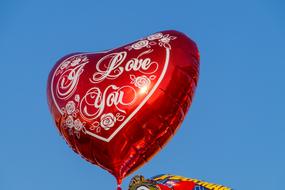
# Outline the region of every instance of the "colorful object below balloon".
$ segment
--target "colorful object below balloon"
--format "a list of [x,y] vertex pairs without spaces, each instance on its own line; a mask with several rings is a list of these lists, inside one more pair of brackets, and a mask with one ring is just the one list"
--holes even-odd
[[142,176],[136,175],[138,176],[133,177],[131,181],[129,186],[129,190],[230,190],[232,189],[221,185],[214,184],[199,180],[190,178],[186,178],[181,176],[170,175],[166,174],[167,175],[161,175],[153,177],[149,179],[146,179]]

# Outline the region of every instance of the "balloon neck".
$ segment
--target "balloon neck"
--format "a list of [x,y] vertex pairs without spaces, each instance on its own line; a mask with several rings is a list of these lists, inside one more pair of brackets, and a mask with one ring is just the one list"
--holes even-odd
[[121,186],[122,180],[121,179],[117,179],[117,190],[122,190]]

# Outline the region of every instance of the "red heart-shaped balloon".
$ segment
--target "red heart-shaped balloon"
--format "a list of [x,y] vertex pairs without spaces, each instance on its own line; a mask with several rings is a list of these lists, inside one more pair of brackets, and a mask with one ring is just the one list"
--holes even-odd
[[180,125],[191,103],[194,91],[197,84],[199,64],[199,54],[195,43],[182,33],[175,31],[163,31],[149,36],[140,40],[122,47],[102,52],[90,53],[75,53],[64,57],[58,61],[50,73],[47,88],[49,106],[57,127],[66,141],[74,151],[90,162],[101,167],[114,175],[119,183],[125,177],[148,160],[164,146]]

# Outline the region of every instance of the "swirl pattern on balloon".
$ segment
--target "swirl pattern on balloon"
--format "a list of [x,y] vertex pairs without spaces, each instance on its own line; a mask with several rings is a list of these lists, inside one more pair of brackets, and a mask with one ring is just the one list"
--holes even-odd
[[[149,36],[126,47],[127,51],[108,53],[97,61],[95,71],[89,79],[91,86],[85,93],[75,94],[81,76],[84,75],[84,68],[88,62],[88,53],[75,55],[70,57],[62,62],[57,68],[52,80],[51,92],[56,106],[64,117],[63,123],[67,128],[72,129],[77,133],[80,131],[104,141],[109,142],[132,118],[140,109],[152,95],[162,80],[164,76],[168,66],[170,55],[170,41],[176,38],[167,34],[158,33]],[[148,56],[155,52],[152,46],[159,46],[165,49],[165,61],[162,65]],[[128,75],[125,73],[129,73],[130,83],[121,86],[115,81],[122,76]],[[135,57],[129,57],[130,51],[142,51]],[[80,118],[93,124],[86,126],[82,123]],[[69,100],[66,105],[61,105],[60,100]],[[129,106],[137,105],[133,110],[129,110]],[[107,85],[102,85],[107,81],[112,81]]]

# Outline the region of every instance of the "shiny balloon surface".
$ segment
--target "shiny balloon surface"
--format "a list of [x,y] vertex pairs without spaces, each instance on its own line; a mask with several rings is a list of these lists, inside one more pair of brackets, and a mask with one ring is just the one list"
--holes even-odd
[[49,75],[47,91],[49,106],[59,132],[74,151],[90,162],[106,170],[116,177],[119,184],[123,178],[145,163],[161,149],[174,134],[184,118],[192,101],[194,91],[197,85],[199,65],[199,54],[195,43],[185,35],[179,32],[170,30],[160,32],[121,47],[103,52],[87,53],[75,53],[65,56],[56,63]]

